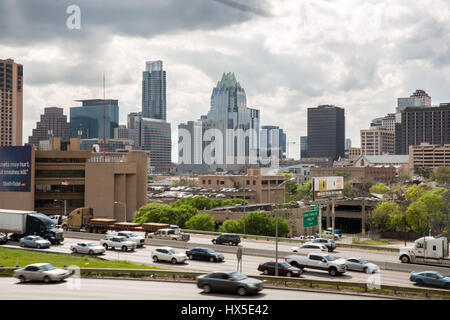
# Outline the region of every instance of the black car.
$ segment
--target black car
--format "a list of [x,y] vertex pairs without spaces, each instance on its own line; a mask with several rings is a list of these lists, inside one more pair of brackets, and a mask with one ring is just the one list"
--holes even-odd
[[213,249],[202,247],[196,247],[186,251],[186,255],[187,255],[189,259],[193,260],[195,259],[200,260],[204,260],[214,262],[222,262],[224,259],[224,255],[213,250]]
[[[289,263],[282,261],[284,262],[278,262],[278,275],[281,276],[286,276],[291,277],[295,276],[297,277],[301,275],[302,274],[302,270],[289,264]],[[275,275],[275,268],[276,262],[272,261],[274,262],[267,262],[259,265],[257,270],[263,272],[265,276],[266,275]]]
[[215,244],[225,244],[234,245],[236,246],[241,242],[240,237],[239,235],[235,234],[223,234],[214,239],[212,239],[212,243]]
[[0,244],[6,244],[7,242],[7,235],[3,233],[0,233]]
[[228,271],[222,272],[214,272],[204,275],[197,277],[197,287],[203,290],[204,293],[216,292],[231,293],[236,293],[242,296],[252,293],[257,293],[263,289],[263,285],[262,281],[253,278],[249,278],[242,274],[236,272],[232,272]]

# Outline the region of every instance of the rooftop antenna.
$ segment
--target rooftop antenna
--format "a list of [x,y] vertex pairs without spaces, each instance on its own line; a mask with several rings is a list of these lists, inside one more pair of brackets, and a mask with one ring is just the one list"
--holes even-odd
[[106,162],[106,156],[105,152],[106,144],[106,109],[105,90],[105,74],[103,71],[103,128],[104,133],[103,142],[103,161]]

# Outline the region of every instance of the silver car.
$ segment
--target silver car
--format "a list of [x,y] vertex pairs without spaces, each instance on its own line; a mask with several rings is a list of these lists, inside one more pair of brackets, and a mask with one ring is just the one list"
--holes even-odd
[[46,240],[43,238],[39,236],[27,236],[22,238],[21,238],[19,242],[21,247],[32,247],[40,249],[41,248],[49,248],[51,244],[50,241]]
[[68,270],[57,268],[52,265],[48,263],[37,263],[31,264],[23,268],[14,271],[14,277],[19,278],[20,282],[31,281],[44,281],[45,283],[49,283],[52,281],[61,281],[68,277],[70,277],[72,273]]
[[365,259],[354,257],[350,257],[352,258],[347,258],[345,262],[347,266],[347,270],[360,271],[367,273],[375,273],[379,271],[379,267],[376,265],[365,260]]
[[102,254],[106,251],[104,247],[100,245],[96,244],[92,242],[79,242],[70,246],[70,250],[74,253],[80,253],[93,255],[96,254]]

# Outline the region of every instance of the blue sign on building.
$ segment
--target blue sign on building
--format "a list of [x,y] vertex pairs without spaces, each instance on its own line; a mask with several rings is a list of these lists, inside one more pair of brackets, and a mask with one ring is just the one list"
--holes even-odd
[[30,192],[31,188],[31,146],[0,146],[0,191],[26,192]]

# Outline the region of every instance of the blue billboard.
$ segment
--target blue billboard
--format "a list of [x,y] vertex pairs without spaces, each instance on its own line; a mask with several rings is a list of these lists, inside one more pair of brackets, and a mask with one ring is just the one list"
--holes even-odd
[[31,146],[0,146],[0,191],[25,192],[30,192],[31,186]]

